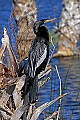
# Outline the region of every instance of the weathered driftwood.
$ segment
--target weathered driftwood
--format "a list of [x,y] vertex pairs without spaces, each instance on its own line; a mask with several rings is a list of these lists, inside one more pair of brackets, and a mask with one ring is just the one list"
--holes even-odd
[[58,112],[57,111],[55,112],[50,116],[43,120],[49,120],[54,117],[57,116]]
[[[16,60],[13,58],[15,58],[12,50],[9,43],[9,36],[7,35],[7,31],[5,27],[4,30],[4,34],[2,40],[2,45],[1,50],[3,51],[1,55],[0,53],[0,89],[4,88],[5,87],[9,84],[14,81],[14,77],[16,76],[17,67]],[[10,57],[12,65],[11,69],[6,67],[3,63],[2,60],[2,59],[4,52],[5,48],[7,48],[9,52]],[[17,80],[16,78],[15,81]]]
[[40,88],[49,80],[50,80],[49,76],[48,78],[45,78],[39,81],[38,84],[38,88]]
[[4,119],[9,119],[10,117],[8,116],[12,115],[12,111],[8,108],[6,104],[7,104],[7,102],[9,99],[10,95],[7,93],[3,93],[2,97],[0,99],[0,111],[2,115],[3,117],[4,115]]
[[49,102],[47,102],[42,105],[36,109],[35,110],[30,120],[37,120],[38,116],[39,118],[40,113],[42,113],[42,111],[51,105],[55,102],[63,97],[68,94],[70,93],[66,93],[62,95],[53,100]]
[[41,79],[42,78],[51,72],[52,67],[51,66],[47,66],[45,70],[41,72],[38,76],[38,79]]
[[14,112],[10,118],[10,120],[19,120],[23,114],[28,108],[28,106],[24,105],[21,106],[21,107],[14,111]]
[[[21,96],[21,90],[24,85],[26,78],[25,80],[25,75],[24,75],[15,83],[15,87],[12,93],[9,95],[6,91],[8,91],[9,90],[9,87],[8,90],[7,90],[7,86],[6,89],[4,89],[5,93],[4,91],[4,95],[3,95],[0,100],[1,102],[0,107],[2,108],[0,110],[2,115],[4,116],[2,117],[8,120],[10,118],[12,120],[16,120],[20,119],[20,118],[26,110],[27,113],[28,106],[29,108],[28,103],[24,104],[23,105],[23,100]],[[10,109],[7,105],[6,105],[8,101],[10,96],[13,96],[13,101],[15,105],[16,109],[15,111],[14,109],[14,114]],[[32,114],[33,108],[33,104],[31,105],[30,106],[27,118],[30,119],[28,118],[32,118],[31,117],[33,113]],[[13,85],[9,86],[11,85],[8,86],[10,87],[14,85],[14,82]],[[4,113],[6,114],[3,114]]]
[[13,94],[13,97],[16,109],[17,109],[23,105],[23,100],[21,100],[22,96],[21,98],[21,90],[25,83],[26,77],[26,75],[22,76],[16,84],[16,86],[12,94]]

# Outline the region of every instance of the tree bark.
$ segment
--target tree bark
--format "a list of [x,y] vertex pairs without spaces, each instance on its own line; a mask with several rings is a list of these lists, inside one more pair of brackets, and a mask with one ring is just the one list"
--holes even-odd
[[17,24],[18,30],[17,34],[16,39],[18,50],[18,51],[20,62],[24,57],[28,56],[28,52],[30,47],[30,45],[32,41],[35,37],[35,35],[33,31],[33,24],[36,20],[36,13],[37,13],[35,1],[33,0],[13,0],[13,15],[15,19]]
[[79,36],[80,32],[79,33],[80,29],[80,17],[79,4],[79,0],[63,0],[62,6],[63,5],[62,11],[59,24],[59,40],[58,47],[58,51],[54,56],[54,57],[61,56],[71,56],[77,54],[79,54],[79,51],[77,47],[77,44],[79,40]]

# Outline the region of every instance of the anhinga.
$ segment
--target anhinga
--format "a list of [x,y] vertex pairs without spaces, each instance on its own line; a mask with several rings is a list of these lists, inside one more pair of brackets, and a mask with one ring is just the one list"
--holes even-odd
[[41,71],[45,70],[45,68],[47,64],[49,56],[49,34],[48,29],[44,26],[43,25],[44,23],[53,21],[54,20],[55,20],[55,18],[53,19],[47,20],[45,19],[38,21],[35,22],[33,28],[34,32],[36,35],[36,37],[33,41],[31,45],[28,58],[29,66],[28,73],[29,71],[30,82],[32,85],[31,89],[29,90],[31,90],[30,95],[30,102],[35,102],[36,100],[36,96],[38,88],[38,82],[37,78],[36,78]]

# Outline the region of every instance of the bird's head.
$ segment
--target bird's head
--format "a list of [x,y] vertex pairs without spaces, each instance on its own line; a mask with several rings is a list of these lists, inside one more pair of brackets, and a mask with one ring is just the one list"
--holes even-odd
[[43,19],[35,22],[33,28],[35,34],[39,33],[38,32],[38,28],[44,24],[45,23],[50,22],[55,20],[57,18],[52,18],[54,19]]

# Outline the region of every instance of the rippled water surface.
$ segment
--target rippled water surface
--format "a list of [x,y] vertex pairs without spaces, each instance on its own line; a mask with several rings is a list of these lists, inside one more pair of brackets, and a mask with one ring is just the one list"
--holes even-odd
[[[50,81],[47,82],[45,86],[40,89],[39,96],[39,103],[37,104],[41,105],[41,104],[51,100],[54,98],[58,97],[59,95],[59,81],[57,73],[55,67],[56,64],[62,81],[62,93],[69,92],[70,92],[70,94],[66,96],[62,99],[62,103],[61,108],[60,115],[63,120],[80,120],[80,59],[75,57],[64,57],[66,58],[55,59],[51,59],[51,60],[50,64],[53,65],[52,77]],[[47,109],[45,111],[42,115],[41,117],[44,116],[44,117],[52,113],[57,110],[59,102],[60,101],[58,101]]]
[[[51,59],[50,63],[53,67],[52,75],[49,76],[51,76],[51,80],[49,80],[41,89],[40,87],[39,96],[39,103],[38,101],[37,106],[39,106],[44,103],[48,101],[50,101],[55,98],[59,96],[59,81],[57,73],[55,67],[56,64],[62,81],[62,93],[69,92],[70,92],[70,94],[66,96],[62,99],[62,103],[61,107],[60,116],[63,120],[80,120],[80,59],[75,57],[64,57],[66,58],[52,59]],[[58,23],[62,7],[62,0],[37,0],[38,18],[38,19],[47,18],[51,18],[56,17],[57,19],[56,23],[57,21]],[[10,35],[10,31],[9,33],[10,27],[10,13],[12,9],[12,5],[11,0],[0,0],[0,38],[1,40],[4,26],[7,27],[9,35]],[[43,120],[44,118],[48,116],[52,113],[57,110],[59,102],[59,101],[57,102],[48,108],[40,115],[39,120]],[[52,23],[47,24],[47,25],[49,29],[52,29],[53,23]]]

